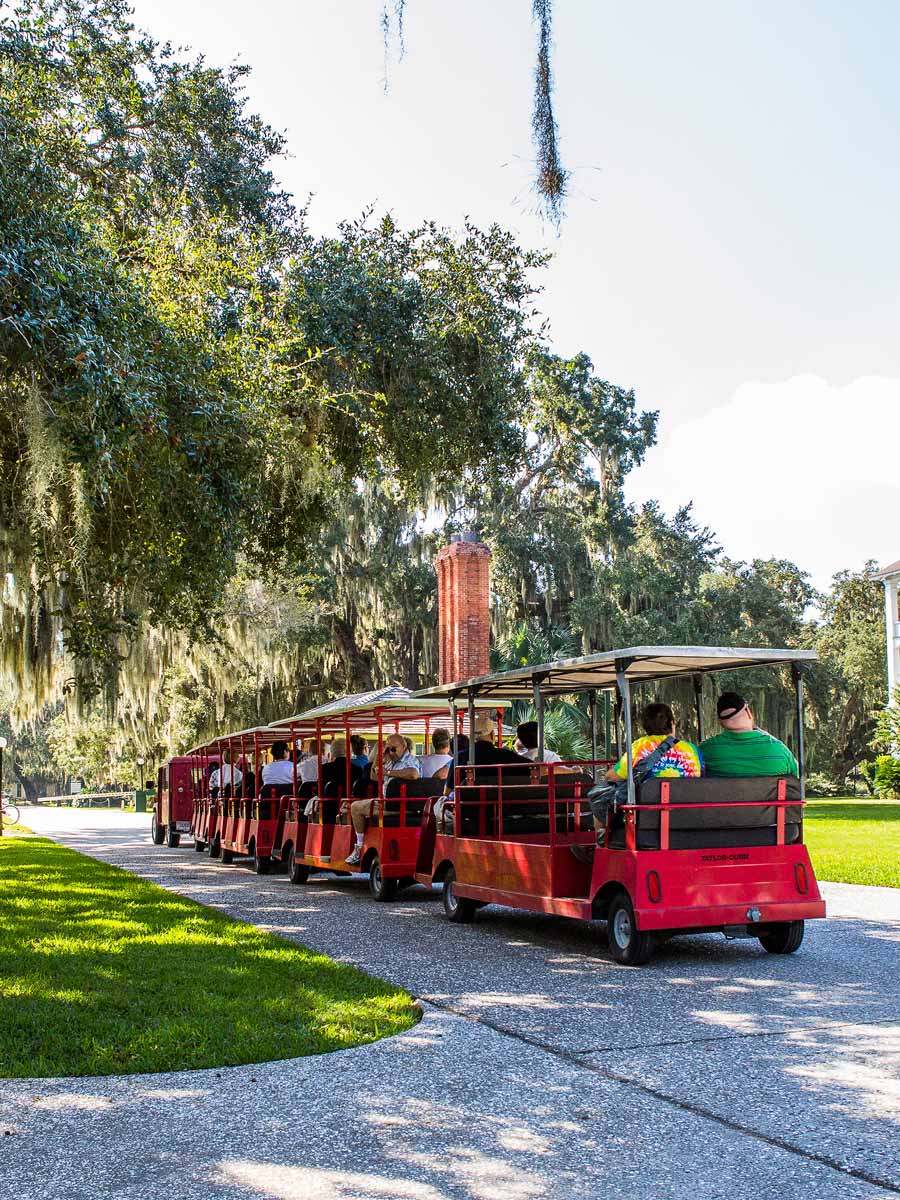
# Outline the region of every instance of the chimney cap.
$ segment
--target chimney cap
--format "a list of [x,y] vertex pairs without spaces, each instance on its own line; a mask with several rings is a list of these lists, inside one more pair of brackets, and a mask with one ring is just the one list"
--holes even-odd
[[479,540],[477,535],[472,531],[469,530],[454,534],[451,537],[451,543],[477,543]]

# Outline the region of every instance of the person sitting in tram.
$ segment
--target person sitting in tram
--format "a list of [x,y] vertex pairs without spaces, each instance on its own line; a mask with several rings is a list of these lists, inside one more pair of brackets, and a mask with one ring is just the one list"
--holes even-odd
[[209,785],[210,793],[215,789],[219,790],[231,785],[232,789],[242,780],[242,771],[235,766],[231,765],[231,750],[225,747],[222,751],[222,765],[214,768],[209,778]]
[[[489,714],[483,713],[476,718],[475,727],[474,761],[479,766],[510,764],[522,764],[531,768],[532,760],[501,745],[495,745],[496,723]],[[476,782],[496,783],[499,772],[476,772]],[[521,781],[520,772],[513,772],[512,776]],[[502,772],[504,780],[511,778],[510,773]]]
[[288,746],[286,741],[277,741],[272,744],[270,751],[272,761],[263,766],[261,776],[263,785],[289,785],[293,783],[294,777],[294,769],[293,764],[288,757]]
[[431,736],[431,743],[432,753],[423,755],[419,762],[419,767],[422,779],[428,779],[433,778],[446,779],[452,758],[450,751],[450,734],[446,728],[439,727],[433,730]]
[[[384,762],[374,761],[371,767],[371,777],[382,781],[385,786],[391,779],[406,780],[414,780],[419,778],[419,767],[416,759],[407,746],[407,741],[402,735],[395,733],[388,737],[384,744]],[[377,811],[377,801],[366,799],[356,799],[350,805],[351,819],[356,836],[356,845],[346,860],[347,865],[355,865],[360,862],[365,830],[365,821],[370,812],[374,815]]]
[[[534,762],[538,762],[538,749],[539,745],[538,724],[535,720],[520,723],[517,727],[517,741],[521,747],[520,753]],[[545,744],[542,761],[546,763],[558,763],[562,761],[561,756]]]
[[318,780],[318,760],[316,740],[311,738],[305,741],[303,745],[304,756],[298,763],[298,777],[301,784],[316,784]]
[[370,761],[367,752],[367,741],[362,735],[354,734],[350,736],[350,742],[352,754],[351,759],[351,765],[355,766],[364,771],[368,769],[370,765]]
[[700,747],[707,775],[719,777],[739,777],[799,775],[797,760],[786,745],[772,735],[756,726],[750,705],[740,693],[724,692],[717,700],[717,715],[723,731],[703,741]]
[[[647,735],[632,742],[632,765],[636,780],[640,780],[641,776],[671,778],[700,778],[704,772],[703,758],[699,749],[691,742],[678,738],[675,732],[674,713],[669,705],[656,702],[646,705],[639,720]],[[613,789],[607,789],[591,802],[598,845],[607,827],[608,809]],[[627,755],[622,755],[618,762],[607,771],[606,778],[609,783],[620,784],[627,779]],[[646,760],[652,760],[648,765],[641,769],[639,764]]]
[[[342,794],[346,787],[347,769],[346,738],[342,737],[334,738],[331,748],[331,759],[327,762],[323,762],[322,779],[322,790],[328,794],[333,794],[327,785],[333,785],[334,791]],[[360,776],[360,769],[353,766],[351,758],[351,785]]]
[[433,811],[438,831],[444,832],[442,825],[442,815],[446,804],[454,798],[455,776],[454,766],[460,766],[468,762],[469,754],[469,737],[464,734],[458,734],[452,741],[450,762],[447,767],[444,790],[440,797],[434,802]]

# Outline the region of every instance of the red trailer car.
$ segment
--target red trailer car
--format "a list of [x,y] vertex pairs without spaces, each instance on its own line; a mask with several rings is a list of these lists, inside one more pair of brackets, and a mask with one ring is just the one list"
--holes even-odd
[[178,756],[166,760],[158,769],[156,795],[151,823],[151,838],[158,846],[164,842],[171,848],[179,847],[181,834],[191,832],[194,806],[194,787],[193,760],[190,756]]
[[[322,745],[334,738],[343,738],[348,748],[352,734],[363,734],[373,745],[376,759],[381,762],[385,738],[396,732],[410,739],[423,738],[427,744],[432,730],[442,725],[451,729],[451,709],[445,699],[415,700],[409,690],[395,686],[338,699],[272,726],[293,742],[302,735],[312,736],[319,752],[315,776],[300,786],[298,798],[290,802],[277,852],[286,864],[292,883],[304,883],[313,872],[331,871],[343,874],[367,874],[372,895],[379,900],[391,900],[401,887],[413,884],[425,801],[443,791],[443,780],[389,781],[384,788],[373,780],[355,777],[347,754],[343,777],[325,781]],[[353,799],[368,799],[369,805],[360,863],[351,865],[346,862],[356,842],[349,807]],[[491,702],[486,706],[502,714],[502,707]]]
[[[674,934],[721,931],[728,937],[755,937],[771,953],[793,953],[802,941],[805,920],[824,917],[825,910],[803,838],[804,770],[802,669],[817,657],[812,651],[694,647],[636,647],[482,677],[417,693],[423,699],[447,698],[454,705],[531,699],[538,715],[539,757],[543,754],[544,702],[554,697],[588,693],[593,746],[591,763],[572,765],[600,779],[609,763],[596,757],[596,698],[604,690],[616,690],[627,761],[628,799],[612,816],[599,846],[583,780],[560,765],[543,765],[540,780],[523,778],[521,768],[456,765],[453,802],[428,806],[415,877],[424,884],[442,883],[445,912],[451,921],[468,921],[487,903],[606,922],[611,953],[620,964],[635,965],[648,960],[658,939]],[[795,747],[800,777],[725,779],[652,778],[636,789],[632,767],[632,686],[682,678],[693,682],[698,741],[702,739],[702,685],[707,673],[777,665],[789,666],[795,689]]]
[[212,848],[216,840],[216,833],[218,826],[220,802],[218,795],[210,795],[209,778],[213,770],[220,765],[216,743],[212,742],[189,751],[192,763],[192,773],[194,796],[191,830],[194,837],[194,845],[197,852],[209,851],[211,857],[218,857],[218,850],[213,855]]

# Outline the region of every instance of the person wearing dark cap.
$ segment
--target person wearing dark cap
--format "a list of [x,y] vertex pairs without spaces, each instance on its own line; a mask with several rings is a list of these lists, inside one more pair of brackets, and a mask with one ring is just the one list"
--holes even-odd
[[717,703],[717,713],[722,732],[701,742],[700,749],[708,776],[723,777],[777,776],[799,775],[797,761],[786,745],[770,734],[756,727],[750,705],[743,696],[735,692],[723,692]]

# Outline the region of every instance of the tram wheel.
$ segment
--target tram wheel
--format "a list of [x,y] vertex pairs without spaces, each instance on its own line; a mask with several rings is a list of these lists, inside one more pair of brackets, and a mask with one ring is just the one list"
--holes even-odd
[[207,847],[207,853],[211,859],[215,859],[219,857],[221,852],[221,845],[219,836],[217,834]]
[[769,953],[782,955],[797,952],[803,940],[806,923],[802,920],[773,924],[766,933],[759,935],[759,940],[764,949]]
[[612,956],[617,963],[628,966],[637,966],[647,962],[654,948],[654,939],[652,935],[638,930],[632,903],[627,894],[621,893],[611,901],[608,913],[607,922],[609,945]]
[[298,863],[296,857],[295,850],[292,844],[290,849],[287,864],[287,870],[290,883],[299,885],[307,882],[310,874],[310,868],[302,863]]
[[231,849],[221,848],[221,859],[224,864],[232,864],[234,857],[234,853]]
[[444,877],[442,897],[444,910],[448,920],[454,923],[469,923],[473,921],[479,904],[470,898],[458,896],[455,890],[456,876],[454,867],[450,867]]
[[165,829],[159,823],[155,812],[151,821],[151,836],[152,842],[156,845],[162,845],[165,838]]
[[271,860],[269,856],[259,855],[254,844],[250,860],[251,869],[255,874],[260,875],[268,874]]
[[201,853],[206,849],[205,843],[195,837],[194,848],[197,853]]
[[375,855],[369,865],[369,890],[375,900],[387,903],[396,897],[399,885],[399,880],[395,878],[384,878],[379,857]]
[[170,848],[177,848],[180,844],[180,834],[176,831],[170,828],[166,829],[166,845]]

